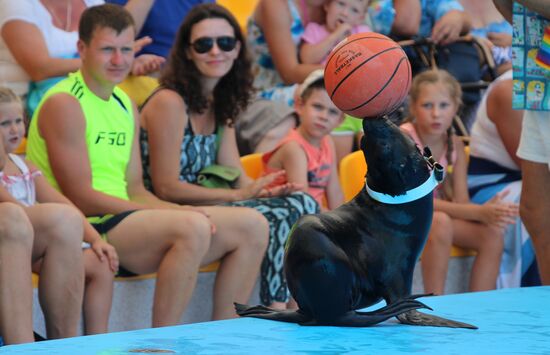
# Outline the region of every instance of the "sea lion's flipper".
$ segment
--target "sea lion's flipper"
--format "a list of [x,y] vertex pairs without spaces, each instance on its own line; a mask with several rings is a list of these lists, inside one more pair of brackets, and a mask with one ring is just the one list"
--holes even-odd
[[397,318],[401,323],[406,324],[412,325],[431,326],[444,327],[457,328],[478,329],[476,326],[461,322],[451,320],[440,317],[419,312],[415,310],[411,310],[409,311],[398,315]]
[[285,322],[302,324],[311,321],[311,317],[309,317],[299,310],[296,311],[292,310],[276,310],[260,305],[255,306],[251,306],[235,303],[234,303],[237,314],[242,317],[251,317]]
[[367,312],[351,311],[335,319],[331,319],[330,321],[320,321],[313,319],[311,321],[304,323],[300,323],[303,325],[326,325],[350,327],[365,327],[374,325],[396,316],[404,312],[420,308],[430,308],[415,299],[406,298],[383,307],[374,311]]

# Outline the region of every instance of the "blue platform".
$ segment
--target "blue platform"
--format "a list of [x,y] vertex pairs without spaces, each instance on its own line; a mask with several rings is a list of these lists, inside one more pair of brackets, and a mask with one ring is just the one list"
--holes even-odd
[[206,354],[333,354],[402,353],[465,354],[550,354],[550,286],[513,289],[422,298],[421,300],[434,309],[433,314],[477,325],[479,330],[456,329],[402,325],[395,320],[389,320],[379,325],[367,328],[313,327],[247,318],[108,334],[2,347],[0,353],[19,354],[94,354],[109,355],[147,353]]

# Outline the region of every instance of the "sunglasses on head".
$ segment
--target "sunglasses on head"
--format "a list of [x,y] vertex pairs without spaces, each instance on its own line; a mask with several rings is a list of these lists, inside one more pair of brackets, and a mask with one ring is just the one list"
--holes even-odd
[[203,54],[209,52],[213,47],[215,41],[218,47],[218,48],[225,52],[229,52],[235,49],[237,41],[236,37],[226,36],[219,37],[200,37],[190,44],[196,53]]

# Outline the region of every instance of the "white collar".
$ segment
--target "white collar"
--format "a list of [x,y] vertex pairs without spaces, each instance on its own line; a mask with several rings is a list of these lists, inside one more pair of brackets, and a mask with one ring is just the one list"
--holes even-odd
[[423,184],[417,187],[407,191],[404,194],[396,196],[392,196],[388,194],[377,192],[369,188],[367,182],[365,185],[366,190],[370,197],[382,203],[391,204],[401,204],[411,202],[419,199],[423,197],[432,192],[435,187],[443,180],[442,178],[438,180],[436,170],[436,168],[430,172],[430,176],[428,178]]

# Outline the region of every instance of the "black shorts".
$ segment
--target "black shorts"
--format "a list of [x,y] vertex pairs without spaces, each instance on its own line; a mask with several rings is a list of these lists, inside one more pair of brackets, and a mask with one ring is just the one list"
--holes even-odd
[[[100,234],[103,239],[107,240],[107,233],[116,226],[129,215],[137,210],[131,210],[107,217],[95,223],[91,223],[95,230]],[[116,276],[119,277],[125,277],[136,276],[136,274],[129,271],[122,266],[120,266]]]

